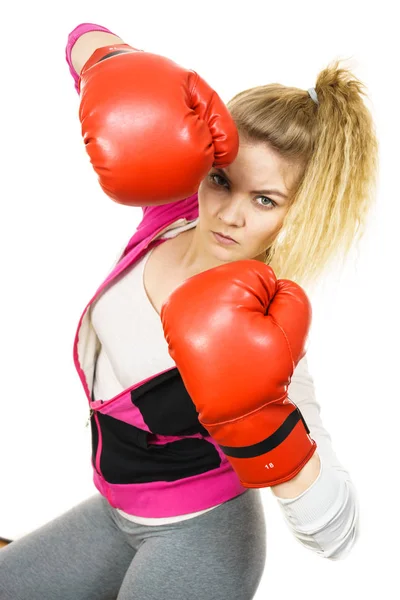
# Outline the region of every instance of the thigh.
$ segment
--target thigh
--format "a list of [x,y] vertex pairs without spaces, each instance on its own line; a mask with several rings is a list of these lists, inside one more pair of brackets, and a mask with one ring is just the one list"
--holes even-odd
[[15,541],[0,551],[0,600],[94,600],[115,600],[122,581],[135,552],[126,542],[112,518],[106,501],[100,494],[96,494],[33,532]]
[[189,600],[228,600],[251,600],[254,596],[262,578],[266,559],[266,523],[259,489],[250,489],[240,496],[207,513],[183,522],[173,524],[170,528],[152,527],[155,531],[143,541],[126,574],[117,600]]

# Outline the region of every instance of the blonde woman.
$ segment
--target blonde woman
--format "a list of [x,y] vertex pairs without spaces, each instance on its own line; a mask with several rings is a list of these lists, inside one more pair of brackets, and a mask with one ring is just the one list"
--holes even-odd
[[[324,273],[331,260],[345,256],[362,234],[374,196],[378,147],[371,116],[364,102],[365,88],[351,72],[334,63],[319,74],[314,88],[304,90],[272,84],[243,91],[224,107],[204,83],[194,126],[203,133],[190,137],[196,152],[201,140],[208,139],[203,157],[176,163],[174,143],[188,142],[188,129],[180,125],[194,109],[175,110],[187,90],[188,73],[178,70],[181,83],[154,90],[154,113],[174,109],[157,123],[177,124],[175,138],[160,135],[159,125],[152,133],[151,146],[170,162],[163,178],[155,177],[159,166],[149,159],[139,164],[140,194],[129,176],[143,156],[129,147],[146,139],[130,127],[152,127],[148,101],[140,107],[127,100],[129,81],[141,82],[129,55],[135,51],[104,27],[83,23],[70,34],[66,56],[81,96],[81,120],[88,151],[103,188],[116,202],[140,206],[140,197],[160,196],[144,203],[143,220],[81,316],[75,338],[74,359],[90,407],[93,476],[98,493],[36,531],[10,544],[0,552],[0,599],[94,599],[144,600],[201,598],[249,600],[255,595],[264,571],[266,555],[265,523],[260,488],[270,487],[294,536],[305,548],[333,561],[347,556],[358,534],[358,498],[347,469],[339,462],[321,418],[306,357],[306,342],[311,312],[305,291]],[[114,104],[102,121],[101,136],[90,121],[112,98],[117,86],[123,125],[116,143],[110,142],[119,126]],[[159,83],[146,66],[144,80]],[[165,102],[164,90],[170,90],[175,102]],[[177,197],[184,177],[187,194]],[[106,73],[99,89],[97,78],[100,72]]]

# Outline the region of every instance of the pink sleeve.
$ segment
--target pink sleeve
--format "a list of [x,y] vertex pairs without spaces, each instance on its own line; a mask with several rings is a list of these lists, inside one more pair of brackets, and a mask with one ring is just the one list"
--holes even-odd
[[74,45],[78,38],[82,35],[91,31],[101,31],[109,33],[114,33],[108,29],[100,25],[89,23],[83,23],[79,25],[69,34],[66,47],[66,60],[69,66],[70,72],[75,82],[75,88],[79,95],[79,76],[72,64],[71,59],[71,52]]

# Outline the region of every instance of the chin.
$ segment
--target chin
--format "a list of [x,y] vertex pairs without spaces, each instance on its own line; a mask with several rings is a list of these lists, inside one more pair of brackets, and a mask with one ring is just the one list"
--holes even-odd
[[222,249],[222,251],[214,254],[219,256],[217,257],[220,262],[227,263],[236,261],[247,260],[251,257],[245,255],[241,252],[237,252],[230,250],[226,250]]
[[231,249],[227,248],[217,248],[211,244],[207,249],[210,258],[212,262],[218,263],[222,263],[231,262],[238,259],[236,254]]

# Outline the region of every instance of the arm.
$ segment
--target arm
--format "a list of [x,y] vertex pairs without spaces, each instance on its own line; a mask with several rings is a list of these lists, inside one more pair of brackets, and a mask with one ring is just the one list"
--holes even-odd
[[90,23],[80,23],[68,36],[65,52],[65,56],[69,67],[70,73],[74,80],[76,90],[79,95],[79,78],[83,67],[96,49],[109,45],[122,43],[122,39],[115,35],[109,30],[101,25]]
[[290,499],[298,496],[311,487],[311,485],[315,482],[319,475],[321,470],[321,462],[317,450],[309,461],[297,475],[290,481],[271,487],[272,490],[276,497]]
[[[276,497],[284,499],[292,499],[297,497],[310,488],[320,475],[321,471],[321,461],[317,450],[309,461],[297,475],[290,481],[271,487],[272,491]],[[295,379],[295,385],[289,384],[289,396],[301,411],[305,419],[309,426],[308,420],[305,416],[300,402],[301,398],[297,398],[297,394],[291,392],[297,384],[298,373],[305,373],[308,377],[308,387],[313,386],[313,381],[307,370],[307,364],[306,357],[303,357],[295,369],[292,380]],[[316,438],[312,436],[314,440]]]
[[349,473],[340,462],[333,449],[330,435],[323,425],[320,415],[320,406],[316,399],[315,389],[313,379],[308,369],[307,359],[305,355],[299,362],[293,374],[289,388],[289,398],[297,405],[309,427],[311,436],[317,442],[317,450],[320,461],[320,471],[315,481],[308,486],[306,480],[299,482],[299,489],[290,488],[292,481],[274,487],[273,492],[278,488],[279,494],[275,494],[288,526],[295,537],[303,546],[326,558],[336,560],[345,558],[355,543],[359,534],[359,507],[357,493]]
[[[162,306],[161,318],[170,354],[179,370],[186,388],[197,410],[200,423],[206,428],[228,459],[244,487],[255,488],[272,487],[286,491],[289,498],[277,498],[287,523],[297,539],[302,545],[322,556],[334,560],[345,557],[355,542],[358,531],[358,506],[356,492],[347,471],[339,463],[321,421],[312,378],[308,372],[304,349],[311,319],[311,307],[305,294],[298,285],[288,280],[276,280],[273,271],[268,266],[253,260],[240,260],[210,269],[188,279],[173,292]],[[315,472],[304,470],[317,450],[320,461],[320,473]]]
[[80,36],[74,44],[71,51],[71,61],[74,68],[78,75],[79,75],[84,65],[96,49],[116,44],[124,44],[125,42],[119,37],[113,34],[100,31],[91,31]]

